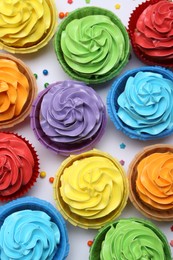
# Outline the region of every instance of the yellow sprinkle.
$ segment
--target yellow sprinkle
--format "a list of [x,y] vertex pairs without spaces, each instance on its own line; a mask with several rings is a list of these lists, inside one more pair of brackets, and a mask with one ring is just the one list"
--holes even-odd
[[115,7],[116,9],[120,9],[121,5],[120,7],[120,4],[116,4]]
[[46,172],[42,171],[41,173],[40,171],[40,176],[41,178],[45,178],[46,176]]

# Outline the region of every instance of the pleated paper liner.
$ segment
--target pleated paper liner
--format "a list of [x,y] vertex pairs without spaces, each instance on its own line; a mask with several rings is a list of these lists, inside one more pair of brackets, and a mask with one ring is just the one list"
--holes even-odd
[[137,170],[138,164],[139,164],[141,160],[150,155],[156,153],[164,153],[168,152],[173,153],[173,146],[166,144],[156,144],[154,145],[146,146],[143,150],[136,154],[136,155],[129,165],[128,173],[129,187],[129,197],[131,201],[135,208],[145,216],[148,218],[159,221],[173,221],[173,206],[171,209],[163,210],[155,208],[144,202],[142,200],[139,196],[137,191],[136,188]]
[[[118,217],[121,213],[125,207],[127,202],[129,190],[128,192],[128,184],[126,175],[120,163],[114,158],[108,154],[98,150],[94,149],[93,150],[77,155],[68,157],[67,159],[63,161],[58,170],[55,177],[53,185],[54,198],[58,209],[66,220],[70,222],[73,226],[78,226],[85,229],[98,229],[107,223]],[[110,160],[119,170],[120,173],[123,180],[123,191],[122,200],[117,208],[112,210],[108,215],[103,217],[99,218],[88,219],[84,217],[71,212],[69,205],[65,202],[64,201],[62,197],[60,192],[61,182],[61,177],[63,174],[66,168],[70,167],[72,164],[78,161],[86,158],[93,157],[97,157],[106,158]],[[73,176],[70,177],[73,178]]]
[[[130,51],[129,37],[127,31],[125,27],[119,18],[112,12],[106,9],[101,8],[93,6],[91,7],[85,7],[77,9],[74,11],[70,12],[70,14],[59,24],[58,29],[55,35],[54,40],[54,47],[57,58],[60,64],[66,73],[73,79],[75,79],[79,81],[82,81],[88,84],[97,84],[105,82],[110,80],[119,74],[120,72],[128,62],[129,61]],[[120,63],[117,68],[114,68],[110,70],[110,72],[100,76],[88,78],[80,73],[75,72],[66,62],[61,48],[61,35],[62,33],[65,29],[68,24],[75,19],[80,19],[90,15],[104,15],[110,18],[113,23],[119,27],[124,37],[125,41],[125,54],[123,59]],[[114,55],[114,53],[111,54]]]
[[32,71],[31,70],[23,61],[17,58],[12,55],[3,53],[0,53],[0,60],[2,59],[6,59],[15,62],[20,72],[27,78],[29,85],[29,94],[26,102],[21,112],[18,116],[16,116],[11,119],[5,121],[1,121],[0,124],[0,130],[10,128],[22,122],[29,116],[32,104],[37,94],[37,90],[38,92],[36,81]]

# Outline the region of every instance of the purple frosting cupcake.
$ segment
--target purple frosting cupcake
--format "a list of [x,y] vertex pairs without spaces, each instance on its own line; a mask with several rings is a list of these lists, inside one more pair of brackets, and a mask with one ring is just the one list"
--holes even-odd
[[31,113],[31,126],[38,140],[48,148],[57,153],[67,156],[71,154],[76,154],[93,148],[103,135],[106,124],[106,109],[104,104],[99,95],[91,88],[80,82],[70,80],[66,81],[58,82],[52,84],[46,89],[39,94],[33,105]]

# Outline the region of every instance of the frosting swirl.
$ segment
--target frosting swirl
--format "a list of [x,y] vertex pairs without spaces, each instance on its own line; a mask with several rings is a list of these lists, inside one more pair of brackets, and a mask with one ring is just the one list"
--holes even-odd
[[0,255],[1,259],[6,260],[12,259],[23,260],[31,260],[35,259],[40,260],[52,260],[58,248],[58,244],[60,243],[60,232],[58,227],[55,223],[51,222],[50,217],[45,213],[41,211],[22,210],[11,214],[5,219],[0,231]]
[[173,82],[163,77],[161,74],[149,72],[139,72],[133,77],[129,77],[126,83],[124,91],[118,98],[119,109],[118,110],[118,117],[127,125],[134,130],[138,134],[142,133],[146,133],[152,135],[157,135],[165,130],[173,128],[173,105],[172,101],[173,97]]
[[4,0],[0,2],[0,38],[3,43],[8,46],[17,47],[25,47],[30,46],[35,44],[39,41],[42,40],[45,35],[50,29],[52,20],[51,15],[49,4],[46,0],[31,0],[33,1],[28,0],[22,1],[24,0]]
[[61,182],[60,193],[65,203],[67,203],[71,211],[72,212],[83,217],[87,219],[97,219],[106,216],[113,211],[118,209],[122,201],[124,193],[124,186],[121,168],[110,160],[106,158],[99,156],[91,156],[83,159],[77,160],[72,164],[68,167],[66,167],[61,177]]
[[120,220],[116,226],[111,225],[111,226],[107,233],[106,233],[104,241],[102,242],[102,246],[100,254],[100,259],[103,260],[113,260],[111,259],[118,260],[122,259],[125,260],[140,260],[138,259],[144,260],[153,259],[162,260],[166,260],[164,250],[164,246],[162,242],[155,232],[144,224],[133,220]]
[[139,48],[141,48],[144,53],[149,56],[156,59],[172,59],[173,57],[173,2],[171,1],[164,0],[159,2],[152,5],[149,5],[142,13],[138,19],[136,26],[136,30],[134,33],[134,39]]
[[102,15],[89,15],[79,19],[75,19],[69,22],[65,29],[62,33],[61,38],[61,48],[63,52],[64,58],[69,67],[73,69],[79,75],[83,74],[85,77],[89,78],[93,77],[94,78],[107,74],[119,67],[125,56],[126,50],[126,45],[124,36],[121,28],[117,24],[113,23],[109,17]]
[[164,210],[173,208],[173,172],[172,168],[173,162],[173,154],[168,152],[166,153],[154,153],[141,160],[138,165],[137,170],[136,189],[142,201],[148,204],[157,209]]
[[63,82],[59,82],[52,86],[49,90],[44,96],[42,100],[40,111],[40,124],[42,129],[49,138],[53,141],[59,143],[79,143],[85,140],[91,139],[99,130],[102,125],[103,119],[105,115],[105,108],[103,103],[101,99],[98,95],[93,89],[88,87],[81,83],[73,81],[65,81]]
[[29,148],[25,142],[20,138],[12,134],[0,133],[0,195],[3,196],[8,196],[17,192],[20,188],[28,183],[32,177],[34,164],[34,159],[32,154]]
[[29,93],[29,84],[27,79],[24,74],[20,72],[18,67],[16,63],[14,61],[7,59],[0,59],[0,123],[4,121],[9,120],[19,115],[21,112],[27,100]]

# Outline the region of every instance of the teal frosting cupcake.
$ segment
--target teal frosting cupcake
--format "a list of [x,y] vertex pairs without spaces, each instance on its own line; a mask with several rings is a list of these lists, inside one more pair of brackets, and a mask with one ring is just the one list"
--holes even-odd
[[55,36],[54,43],[55,51],[58,59],[64,70],[73,78],[87,83],[91,83],[95,84],[107,81],[108,80],[119,74],[120,70],[125,66],[128,61],[130,51],[128,34],[125,27],[117,16],[108,10],[96,7],[84,7],[76,10],[69,14],[67,18],[62,21]]

